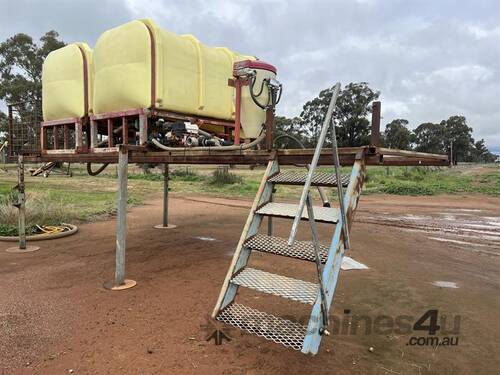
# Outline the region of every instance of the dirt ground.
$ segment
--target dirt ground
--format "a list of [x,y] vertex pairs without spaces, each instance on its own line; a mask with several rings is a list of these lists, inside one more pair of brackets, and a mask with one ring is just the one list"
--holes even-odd
[[[101,286],[114,275],[114,220],[81,225],[78,235],[58,240],[39,242],[40,251],[27,254],[11,254],[3,251],[12,244],[0,243],[0,374],[11,374],[355,374],[498,374],[500,346],[500,198],[470,195],[428,197],[362,196],[352,232],[352,258],[367,265],[370,269],[342,271],[331,315],[341,321],[345,330],[324,338],[318,355],[312,357],[274,343],[231,329],[226,330],[232,340],[219,346],[205,340],[212,328],[208,320],[248,213],[250,201],[218,199],[199,196],[183,198],[178,195],[171,200],[170,218],[177,228],[169,230],[152,229],[161,219],[161,200],[129,210],[126,276],[139,282],[135,288],[120,292],[107,291]],[[412,324],[429,309],[437,309],[440,317],[445,316],[448,332],[458,316],[460,326],[450,335],[458,338],[458,346],[407,346],[411,336],[428,337],[425,331],[402,333],[390,328],[381,333],[366,332],[360,324],[357,334],[352,334],[353,323],[346,316],[364,315],[372,319],[385,315],[394,319],[404,315],[411,317]],[[253,266],[314,282],[314,272],[311,264],[266,254],[254,254],[251,259]],[[242,290],[237,299],[261,310],[304,319],[309,310],[300,304]],[[280,221],[275,224],[277,234],[286,235],[290,222]],[[331,227],[320,227],[323,239],[331,237]],[[455,288],[434,286],[435,281],[452,282]],[[437,337],[442,337],[444,329],[442,322]]]

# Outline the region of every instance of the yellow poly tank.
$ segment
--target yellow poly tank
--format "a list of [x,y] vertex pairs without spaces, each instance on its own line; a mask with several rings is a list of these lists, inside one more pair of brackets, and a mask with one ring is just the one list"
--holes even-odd
[[[95,113],[115,112],[133,109],[153,107],[174,112],[233,121],[235,112],[234,104],[235,92],[233,87],[228,86],[228,79],[232,78],[234,62],[244,60],[255,60],[253,56],[243,56],[222,47],[208,47],[202,44],[192,35],[178,35],[158,27],[152,20],[134,20],[105,32],[99,38],[94,49],[94,97],[93,108]],[[253,116],[242,118],[242,129],[246,137],[255,137],[259,134],[265,114],[263,110],[254,105],[248,105],[248,97],[244,94],[244,111],[256,111]],[[249,123],[248,117],[259,118],[257,126]]]
[[93,78],[92,55],[92,51],[86,43],[73,43],[51,52],[45,59],[42,70],[42,105],[44,122],[47,121],[83,117],[92,111]]

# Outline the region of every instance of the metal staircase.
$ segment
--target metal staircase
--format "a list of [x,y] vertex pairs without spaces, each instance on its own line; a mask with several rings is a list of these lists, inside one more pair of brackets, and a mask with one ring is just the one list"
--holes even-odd
[[[341,176],[337,152],[335,129],[332,119],[333,111],[340,88],[338,83],[334,88],[330,104],[313,158],[307,172],[302,173],[287,171],[280,171],[277,158],[270,160],[268,164],[239,241],[215,307],[212,314],[212,318],[256,335],[306,353],[317,354],[323,334],[328,335],[328,317],[339,274],[344,251],[349,246],[348,233],[358,201],[365,175],[364,153],[357,154],[350,176]],[[275,316],[235,302],[239,287],[247,288],[312,306],[312,310],[307,326],[297,322]],[[317,283],[300,280],[272,273],[247,266],[252,251],[256,251],[273,256],[282,256],[315,263],[317,272]],[[269,228],[267,234],[258,233],[264,217],[294,219],[289,239],[272,236]],[[336,188],[339,196],[339,208],[319,206],[313,206],[310,191],[310,187]],[[334,174],[316,172],[316,168],[329,125],[332,127],[332,163],[336,169]],[[273,193],[278,185],[300,185],[304,187],[299,204],[273,202]],[[319,243],[315,222],[327,223],[333,225],[333,236],[329,246]],[[311,229],[312,241],[299,241],[295,239],[299,221],[308,221]]]

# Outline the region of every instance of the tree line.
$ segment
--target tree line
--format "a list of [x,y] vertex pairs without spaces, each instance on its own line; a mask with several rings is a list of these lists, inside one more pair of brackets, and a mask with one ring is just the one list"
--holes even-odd
[[[385,130],[381,128],[381,137],[380,141],[382,146],[396,149],[452,155],[453,163],[462,162],[494,162],[495,156],[486,148],[484,138],[476,141],[472,135],[473,129],[468,125],[465,116],[454,115],[438,123],[425,122],[411,130],[407,119],[394,119],[385,125]],[[373,102],[379,98],[380,92],[370,88],[367,82],[349,83],[342,89],[338,98],[335,114],[335,122],[338,145],[342,147],[351,147],[368,145],[370,141],[370,117]],[[314,147],[316,143],[323,120],[332,95],[332,88],[321,91],[317,97],[305,103],[299,116],[292,118],[281,116],[276,117],[276,132],[291,135],[295,140],[291,138],[280,138],[277,147],[294,148],[300,147],[297,141],[306,147]]]
[[[59,34],[52,30],[47,32],[37,41],[27,34],[19,33],[7,39],[0,44],[0,100],[6,103],[36,103],[40,108],[42,97],[42,67],[46,56],[52,51],[65,46],[65,42],[59,39]],[[8,125],[7,120],[7,115],[0,110],[0,141],[7,136]]]

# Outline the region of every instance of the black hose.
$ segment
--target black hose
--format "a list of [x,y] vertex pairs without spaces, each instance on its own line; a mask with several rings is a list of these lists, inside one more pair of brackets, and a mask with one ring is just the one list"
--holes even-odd
[[282,85],[280,82],[279,88],[279,92],[278,97],[275,103],[274,102],[274,106],[275,106],[280,102],[282,94]]
[[106,163],[104,164],[95,171],[92,170],[92,163],[87,163],[87,173],[91,176],[95,176],[99,175],[102,171],[104,171],[109,164],[110,163]]
[[264,110],[268,108],[271,98],[271,92],[269,92],[268,100],[266,104],[266,105],[261,104],[257,99],[262,93],[264,84],[267,84],[267,80],[265,79],[264,78],[261,84],[261,89],[257,96],[254,92],[254,87],[256,80],[256,74],[251,80],[251,84],[249,89],[252,99],[257,106]]
[[[265,82],[265,78],[264,80],[262,80],[260,89],[258,94],[253,94],[257,97],[258,97],[262,94]],[[255,75],[251,77],[252,82],[251,87],[252,87],[252,91],[253,93],[253,88],[255,84],[257,76]]]
[[291,135],[284,133],[283,133],[273,139],[273,146],[276,146],[276,142],[281,138],[289,138],[296,142],[302,149],[304,149],[306,148],[301,141],[297,138]]

